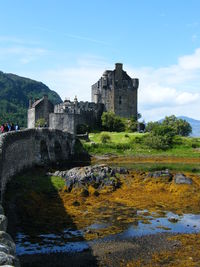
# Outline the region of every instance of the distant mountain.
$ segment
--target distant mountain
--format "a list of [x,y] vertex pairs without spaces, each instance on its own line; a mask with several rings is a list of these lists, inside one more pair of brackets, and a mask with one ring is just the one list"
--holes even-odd
[[0,71],[0,124],[7,122],[19,123],[22,126],[26,127],[27,123],[27,110],[30,98],[36,99],[41,97],[45,94],[47,94],[52,103],[56,104],[62,102],[60,96],[55,92],[49,89],[46,85],[41,82],[35,81],[28,78],[21,77],[13,74],[4,73]]
[[198,137],[200,137],[200,120],[198,120],[184,116],[179,116],[178,118],[185,120],[189,123],[190,123],[190,124],[192,128],[192,132],[191,136]]

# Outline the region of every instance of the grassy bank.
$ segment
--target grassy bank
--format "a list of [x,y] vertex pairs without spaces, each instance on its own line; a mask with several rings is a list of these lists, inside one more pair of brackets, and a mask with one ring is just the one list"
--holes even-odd
[[150,149],[145,143],[145,139],[148,134],[134,133],[129,133],[123,132],[119,133],[115,132],[106,132],[110,137],[110,141],[106,143],[101,143],[101,137],[102,133],[91,133],[89,136],[90,142],[83,141],[84,148],[92,155],[102,155],[107,154],[129,156],[166,156],[194,158],[196,157],[200,157],[200,138],[184,137],[175,137],[174,142],[172,148],[164,151],[162,150]]

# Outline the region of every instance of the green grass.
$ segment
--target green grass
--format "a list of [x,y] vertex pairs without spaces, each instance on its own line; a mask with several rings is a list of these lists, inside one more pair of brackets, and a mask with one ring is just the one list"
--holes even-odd
[[118,162],[120,163],[109,164],[112,166],[117,166],[124,167],[130,170],[130,169],[133,170],[142,172],[151,171],[156,171],[163,170],[167,169],[171,171],[182,172],[188,172],[198,174],[200,174],[200,167],[198,163],[194,164],[184,163],[122,163]]
[[90,154],[95,155],[111,154],[115,155],[134,156],[165,156],[188,157],[200,157],[200,138],[184,137],[176,137],[174,141],[173,147],[165,151],[159,150],[151,149],[144,144],[144,140],[147,134],[120,132],[122,133],[112,132],[107,132],[111,138],[111,142],[102,144],[101,139],[101,133],[91,133],[89,136],[91,142],[83,142],[84,147]]

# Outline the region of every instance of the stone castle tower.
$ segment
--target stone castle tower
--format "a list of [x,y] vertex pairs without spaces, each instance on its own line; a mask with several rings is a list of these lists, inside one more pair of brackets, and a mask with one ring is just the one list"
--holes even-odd
[[92,102],[104,104],[106,111],[112,111],[117,115],[121,117],[129,118],[134,117],[137,119],[137,91],[139,84],[139,79],[132,79],[123,69],[123,65],[120,63],[116,63],[114,71],[108,70],[105,71],[102,76],[92,87]]

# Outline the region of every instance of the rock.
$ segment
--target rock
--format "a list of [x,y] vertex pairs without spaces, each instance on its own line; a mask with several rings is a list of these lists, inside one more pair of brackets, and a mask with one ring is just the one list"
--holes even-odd
[[0,252],[3,252],[7,254],[11,254],[10,248],[6,245],[2,244],[0,244]]
[[4,215],[0,215],[0,231],[6,231],[7,229],[7,217]]
[[183,174],[179,173],[180,174],[176,174],[174,178],[174,182],[177,184],[186,184],[191,185],[193,182],[191,178],[187,177]]
[[11,255],[7,254],[3,252],[0,252],[0,266],[3,265],[14,265],[16,260],[15,261],[15,257]]
[[15,255],[16,247],[14,242],[13,241],[13,240],[10,235],[3,231],[0,231],[0,243],[1,245],[5,245],[9,247],[10,249],[10,254]]
[[120,183],[120,179],[115,175],[118,174],[126,174],[129,172],[124,168],[112,168],[104,164],[99,165],[90,166],[82,167],[77,167],[65,172],[65,175],[66,185],[69,192],[74,188],[86,188],[90,185],[92,185],[97,191],[97,189],[101,189],[106,186],[110,186],[114,189],[118,188],[121,184]]
[[179,219],[174,217],[170,217],[169,219],[168,217],[168,221],[172,223],[176,223],[180,220]]
[[170,173],[168,169],[159,171],[151,172],[148,174],[148,177],[153,178],[161,178],[163,180],[172,181],[172,179],[173,175]]

